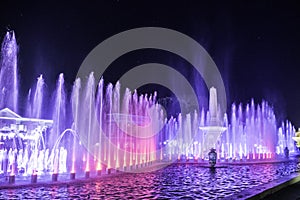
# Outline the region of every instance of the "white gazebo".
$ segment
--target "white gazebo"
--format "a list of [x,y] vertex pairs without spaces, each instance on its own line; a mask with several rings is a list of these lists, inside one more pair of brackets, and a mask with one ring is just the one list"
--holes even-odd
[[53,120],[42,119],[32,118],[24,118],[8,108],[3,108],[5,109],[0,110],[0,136],[3,135],[12,134],[23,133],[25,136],[27,133],[31,133],[31,131],[39,129],[41,130],[49,128],[51,128],[53,123]]

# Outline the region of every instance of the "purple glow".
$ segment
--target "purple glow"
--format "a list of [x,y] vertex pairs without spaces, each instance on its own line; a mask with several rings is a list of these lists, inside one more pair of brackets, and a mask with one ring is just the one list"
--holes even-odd
[[[217,92],[214,88],[210,88],[210,96],[209,111],[205,111],[190,113],[185,116],[179,114],[178,118],[167,119],[164,114],[164,109],[157,103],[156,94],[138,96],[137,92],[127,89],[122,94],[120,84],[113,85],[109,83],[106,87],[102,78],[98,84],[97,92],[95,78],[92,71],[85,82],[87,87],[81,87],[81,79],[76,79],[69,100],[66,91],[63,74],[59,75],[57,82],[56,89],[53,93],[53,104],[44,109],[44,80],[42,74],[38,79],[34,90],[29,90],[26,114],[27,118],[23,118],[17,114],[18,81],[17,74],[17,47],[14,32],[8,33],[3,42],[1,51],[2,55],[0,81],[2,93],[0,105],[0,121],[1,129],[0,168],[0,174],[15,174],[25,176],[35,174],[40,175],[74,173],[82,174],[86,172],[86,176],[95,171],[116,169],[121,170],[136,169],[149,165],[154,161],[162,161],[173,162],[183,157],[200,162],[205,159],[210,148],[216,148],[218,155],[218,159],[224,162],[232,162],[237,160],[250,161],[258,161],[280,157],[284,156],[284,148],[288,147],[291,153],[295,150],[292,138],[296,133],[290,122],[282,123],[281,127],[276,127],[276,118],[272,107],[266,102],[255,105],[254,101],[244,106],[233,104],[229,115],[230,121],[227,114],[220,111],[217,99]],[[43,113],[51,111],[51,120],[42,119]],[[34,91],[33,97],[30,91]]]

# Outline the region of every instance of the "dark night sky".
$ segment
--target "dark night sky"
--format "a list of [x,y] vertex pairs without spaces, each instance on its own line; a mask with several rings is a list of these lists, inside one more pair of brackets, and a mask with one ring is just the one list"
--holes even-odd
[[[75,79],[77,70],[83,60],[94,47],[107,38],[122,31],[139,27],[152,26],[170,28],[181,32],[198,41],[208,52],[214,60],[222,75],[226,85],[228,103],[237,102],[247,103],[253,97],[258,101],[265,99],[275,106],[278,117],[282,119],[289,118],[295,126],[300,127],[300,78],[300,7],[295,3],[278,4],[272,1],[261,1],[245,3],[211,3],[196,1],[178,3],[170,2],[166,3],[149,1],[148,3],[129,3],[122,0],[118,1],[100,1],[96,3],[91,2],[82,4],[72,2],[66,3],[56,2],[51,5],[43,2],[35,3],[9,3],[1,0],[0,7],[0,35],[1,41],[7,30],[11,29],[15,31],[19,47],[19,71],[22,91],[24,96],[28,90],[35,82],[37,75],[43,74],[49,91],[53,90],[58,73],[64,72],[68,88]],[[148,62],[160,62],[177,68],[188,77],[191,71],[184,61],[169,53],[158,51],[139,51],[122,57],[112,64],[110,72],[105,75],[106,79],[113,82],[123,73],[131,67]]]

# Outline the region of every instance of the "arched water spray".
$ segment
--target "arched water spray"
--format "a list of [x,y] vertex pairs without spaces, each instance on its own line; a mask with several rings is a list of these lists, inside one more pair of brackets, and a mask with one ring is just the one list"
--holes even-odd
[[[38,78],[35,89],[29,90],[25,114],[27,118],[23,118],[12,111],[17,111],[18,107],[17,46],[14,32],[8,32],[5,37],[1,47],[0,96],[0,107],[7,107],[11,109],[2,109],[3,118],[13,118],[14,122],[1,127],[5,136],[9,136],[10,141],[6,143],[13,142],[10,148],[0,149],[0,173],[2,172],[7,160],[9,166],[17,165],[19,171],[24,174],[53,172],[58,173],[66,171],[67,155],[71,155],[71,173],[77,171],[93,172],[93,170],[101,171],[106,163],[108,169],[125,167],[131,168],[143,166],[155,160],[164,161],[179,159],[183,157],[206,159],[208,147],[207,134],[198,127],[220,126],[228,130],[219,138],[209,137],[215,140],[219,158],[227,161],[238,159],[256,161],[272,158],[283,155],[285,147],[294,152],[294,143],[292,138],[295,134],[295,130],[291,123],[287,121],[277,128],[274,110],[266,101],[256,105],[253,100],[248,105],[234,104],[228,116],[220,112],[215,89],[210,95],[212,102],[209,106],[209,110],[202,109],[201,113],[186,113],[177,117],[166,118],[164,111],[157,102],[156,93],[152,96],[147,94],[138,95],[137,91],[131,93],[129,89],[125,89],[125,93],[122,97],[119,83],[105,85],[102,78],[98,85],[97,98],[95,92],[95,82],[93,73],[90,74],[86,83],[86,87],[81,89],[81,83],[79,78],[74,83],[70,101],[67,101],[63,74],[59,75],[52,101],[47,105],[48,101],[45,99],[44,82],[42,75]],[[51,118],[54,122],[51,133],[34,128],[52,127],[52,120],[39,119],[49,110],[53,111]],[[17,148],[15,136],[27,142]],[[66,133],[70,133],[73,140],[68,140]],[[72,114],[65,111],[72,107]],[[77,143],[77,133],[81,140]],[[84,151],[74,150],[79,148]],[[94,166],[92,161],[94,155]]]
[[[49,161],[49,162],[53,163],[53,173],[56,174],[60,172],[61,171],[66,172],[66,163],[67,157],[66,150],[62,145],[59,150],[59,146],[61,142],[61,141],[66,133],[68,133],[72,134],[73,138],[73,141],[79,140],[79,138],[75,130],[71,129],[67,129],[63,131],[59,136],[53,147],[50,157],[50,159],[54,159]],[[75,151],[75,149],[72,150]]]

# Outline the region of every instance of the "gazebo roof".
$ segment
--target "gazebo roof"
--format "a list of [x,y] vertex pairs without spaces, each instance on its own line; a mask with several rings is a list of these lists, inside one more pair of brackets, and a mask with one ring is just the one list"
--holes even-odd
[[22,118],[22,117],[8,108],[3,108],[5,109],[0,110],[0,118],[2,117],[17,118]]
[[0,110],[0,120],[8,120],[20,122],[25,122],[42,123],[51,125],[53,124],[53,120],[42,119],[34,118],[23,118],[19,115],[13,111],[8,108],[3,108],[5,109]]

